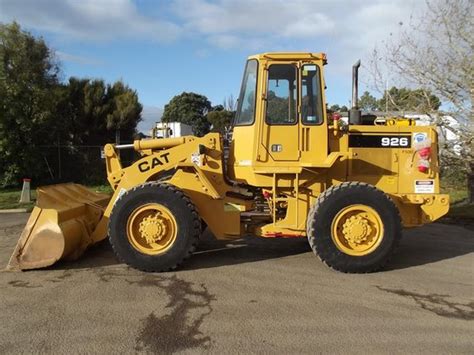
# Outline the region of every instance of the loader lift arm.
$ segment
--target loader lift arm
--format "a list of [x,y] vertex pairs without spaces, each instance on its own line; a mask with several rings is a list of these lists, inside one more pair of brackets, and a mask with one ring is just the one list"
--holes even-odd
[[168,182],[179,188],[189,197],[193,200],[200,215],[215,235],[222,238],[233,238],[240,235],[240,212],[250,208],[253,202],[228,195],[229,192],[233,191],[233,187],[228,184],[224,176],[221,141],[218,133],[211,133],[201,138],[190,136],[176,138],[135,141],[133,148],[143,154],[142,158],[125,168],[121,167],[116,148],[112,145],[106,145],[106,162],[109,182],[114,188],[114,192],[108,205],[104,211],[103,217],[92,234],[92,239],[96,242],[106,238],[108,221],[116,200],[126,191],[138,185],[155,180],[163,171],[175,171]]

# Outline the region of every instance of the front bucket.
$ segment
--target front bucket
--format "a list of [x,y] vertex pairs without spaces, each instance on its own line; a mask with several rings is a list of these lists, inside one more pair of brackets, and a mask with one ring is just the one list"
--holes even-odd
[[18,269],[23,270],[40,268],[50,266],[60,259],[73,260],[78,258],[88,246],[94,243],[91,235],[101,218],[110,198],[108,195],[94,192],[78,184],[68,183],[41,187],[37,189],[37,202],[23,231],[7,266],[10,270]]

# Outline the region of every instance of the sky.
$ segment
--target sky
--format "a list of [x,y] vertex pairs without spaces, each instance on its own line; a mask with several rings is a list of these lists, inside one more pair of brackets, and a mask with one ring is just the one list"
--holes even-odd
[[280,51],[300,51],[323,52],[327,54],[328,64],[325,68],[328,104],[349,105],[351,94],[351,67],[358,59],[362,59],[361,80],[363,84],[364,66],[375,45],[396,34],[400,26],[412,16],[423,15],[426,0],[171,0],[0,0],[0,22],[6,23],[16,21],[25,29],[38,36],[42,36],[61,61],[64,81],[71,76],[103,79],[112,82],[120,79],[137,91],[144,108],[139,129],[146,132],[160,118],[163,107],[174,96],[184,91],[200,93],[208,97],[213,105],[221,104],[227,96],[238,96],[245,60],[250,55],[263,52]]

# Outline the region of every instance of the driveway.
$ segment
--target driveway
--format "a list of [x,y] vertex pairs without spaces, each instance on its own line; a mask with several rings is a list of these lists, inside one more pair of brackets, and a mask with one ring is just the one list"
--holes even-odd
[[[418,229],[406,230],[398,253],[385,271],[373,274],[349,275],[330,270],[314,256],[305,240],[266,239],[248,238],[231,243],[215,241],[209,234],[205,235],[196,254],[178,271],[159,274],[142,273],[117,262],[106,241],[89,250],[78,262],[62,263],[48,269],[25,272],[0,272],[0,353],[142,353],[309,353],[327,352],[442,353],[471,353],[474,348],[474,230],[458,225],[433,224]],[[5,266],[28,216],[24,214],[2,214],[0,218],[0,265]]]

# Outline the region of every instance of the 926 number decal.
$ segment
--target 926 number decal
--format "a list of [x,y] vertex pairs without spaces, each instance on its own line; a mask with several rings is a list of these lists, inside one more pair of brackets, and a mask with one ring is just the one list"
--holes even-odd
[[349,134],[349,147],[358,148],[411,148],[411,136],[407,135],[391,135],[389,136],[377,134]]
[[409,139],[406,137],[382,137],[381,142],[381,146],[386,147],[409,147]]

